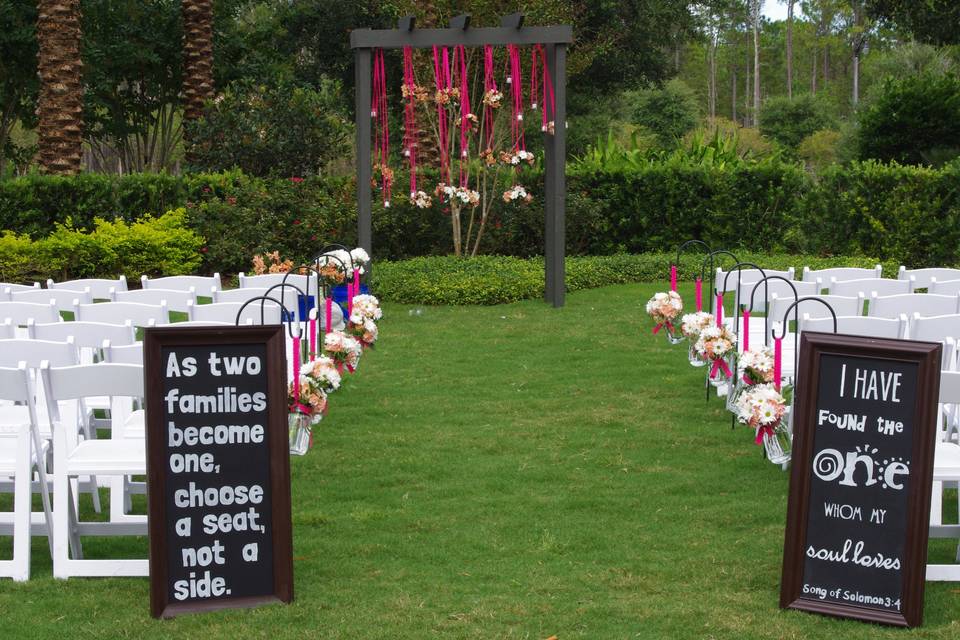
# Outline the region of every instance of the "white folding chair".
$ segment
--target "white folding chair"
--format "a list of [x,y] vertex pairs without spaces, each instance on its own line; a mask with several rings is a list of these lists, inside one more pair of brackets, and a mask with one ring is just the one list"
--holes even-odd
[[960,294],[960,279],[954,280],[945,280],[941,281],[934,277],[931,277],[927,293],[941,295],[956,295]]
[[[223,327],[236,326],[234,322],[218,321],[207,321],[199,320],[191,321],[181,321],[173,323],[168,326],[177,328],[198,327],[211,327],[218,326]],[[248,318],[245,322],[241,322],[241,325],[254,325],[252,319]]]
[[901,265],[898,272],[898,279],[902,279],[913,278],[915,282],[915,288],[928,288],[934,278],[940,281],[955,280],[960,279],[960,269],[952,268],[931,268],[909,269]]
[[0,290],[8,290],[12,293],[15,292],[26,291],[31,290],[36,288],[40,288],[40,282],[35,282],[30,285],[26,285],[13,283],[0,282]]
[[822,282],[826,283],[830,282],[834,278],[838,281],[872,278],[882,278],[882,265],[878,264],[873,268],[862,268],[844,267],[828,268],[816,270],[811,269],[805,266],[803,269],[801,279],[804,281],[814,281],[819,278]]
[[[941,440],[936,443],[933,478],[934,484],[931,506],[931,515],[930,538],[960,538],[960,524],[943,524],[941,512],[942,508],[942,497],[941,490],[943,483],[953,483],[960,482],[960,445],[949,441]],[[940,404],[960,405],[960,372],[942,371],[940,383]],[[960,545],[958,545],[956,564],[927,564],[926,579],[930,581],[960,581]]]
[[908,334],[909,339],[915,340],[941,342],[948,338],[960,339],[960,314],[952,314],[936,316],[923,316],[919,313],[914,313],[909,321]]
[[[815,297],[829,304],[837,316],[862,316],[863,298],[859,296],[844,296],[820,295]],[[798,304],[796,308],[798,319],[807,313],[812,318],[832,317],[829,310],[823,305],[813,300],[806,300]],[[773,321],[781,322],[788,308],[795,302],[793,298],[784,298],[774,295],[771,300],[770,309],[770,316]],[[791,320],[793,315],[791,311]]]
[[116,279],[104,279],[98,278],[78,279],[59,282],[48,279],[46,285],[48,289],[63,289],[82,290],[89,289],[92,295],[95,300],[110,300],[110,290],[114,289],[118,291],[126,291],[128,287],[126,278],[123,274]]
[[135,327],[145,327],[169,324],[169,315],[168,308],[165,304],[155,305],[142,304],[129,302],[108,302],[85,305],[78,305],[74,307],[75,320],[86,322],[95,322],[115,324],[124,324],[128,323]]
[[936,316],[960,313],[960,296],[943,296],[926,293],[913,293],[888,296],[871,295],[867,316],[895,318],[902,314],[908,314],[919,313],[924,316]]
[[898,280],[879,278],[870,278],[855,280],[847,280],[841,281],[835,278],[830,278],[828,291],[830,295],[849,296],[863,295],[865,298],[874,294],[884,296],[913,293],[913,280]]
[[[146,535],[146,516],[127,516],[116,522],[114,500],[119,499],[122,513],[122,498],[111,492],[111,522],[81,522],[71,494],[71,478],[85,475],[124,476],[145,474],[145,442],[138,438],[122,438],[122,430],[130,400],[143,397],[143,375],[142,366],[103,363],[59,368],[41,366],[41,376],[48,401],[48,411],[54,436],[54,553],[53,572],[56,579],[74,576],[148,576],[148,561],[144,559],[83,559],[81,535]],[[79,440],[68,416],[64,418],[59,414],[57,402],[61,400],[82,400],[87,397],[105,395],[113,398],[114,437],[108,440]]]
[[17,326],[26,326],[31,319],[39,323],[45,323],[60,322],[62,319],[55,303],[51,300],[45,303],[19,302],[0,302],[0,320],[8,318]]
[[94,362],[92,355],[98,353],[105,339],[117,346],[132,344],[136,341],[136,333],[132,323],[115,324],[96,322],[73,321],[60,323],[40,324],[31,322],[27,324],[28,338],[35,339],[57,341],[64,341],[70,338],[81,351],[81,358],[79,363],[85,364]]
[[[275,285],[283,283],[286,274],[279,273],[248,276],[241,271],[238,276],[238,285],[240,289],[253,288],[269,288]],[[316,274],[311,273],[307,275],[301,274],[291,274],[286,279],[286,283],[297,287],[306,294],[315,295],[317,288],[317,281]]]
[[[756,282],[765,276],[769,277],[778,276],[794,281],[795,274],[795,270],[792,266],[788,270],[756,269],[744,269],[740,270],[739,277],[741,282]],[[728,272],[718,267],[715,274],[715,288],[717,292],[724,293],[735,290],[735,283],[738,277],[737,268]]]
[[5,318],[0,321],[0,339],[9,339],[15,337],[15,330],[16,328],[10,318]]
[[[241,325],[248,320],[252,320],[257,324],[261,324],[261,301],[255,301],[245,306],[241,303],[219,303],[200,305],[189,305],[188,310],[188,320],[193,321],[214,321],[235,324],[239,312],[243,308],[243,313],[241,317]],[[279,305],[270,301],[263,301],[263,324],[281,324],[281,309]],[[294,306],[288,303],[287,307],[290,313],[294,313]]]
[[[904,314],[898,318],[894,319],[860,316],[837,316],[837,333],[882,338],[902,339],[905,335],[908,320]],[[834,328],[833,318],[828,315],[823,317],[814,318],[808,313],[803,313],[800,325],[802,331],[833,332]]]
[[[0,399],[20,403],[27,408],[25,420],[18,425],[12,434],[0,436],[0,475],[14,478],[14,511],[0,513],[0,533],[13,536],[13,556],[11,560],[0,560],[0,577],[9,577],[16,581],[27,581],[30,576],[31,537],[34,532],[47,536],[52,555],[52,521],[49,490],[44,462],[45,454],[38,431],[38,423],[34,400],[35,396],[26,364],[22,363],[16,368],[0,368]],[[43,510],[43,514],[34,514],[32,508],[32,489],[34,468],[40,482]]]
[[186,312],[190,303],[196,304],[196,291],[192,288],[186,291],[152,288],[127,291],[113,291],[111,301],[118,302],[157,305],[165,304],[169,311]]
[[93,298],[88,287],[84,290],[54,289],[33,289],[12,294],[12,301],[19,302],[29,302],[43,304],[48,304],[52,301],[59,311],[72,311],[73,304],[88,304],[93,302]]
[[157,289],[187,291],[193,290],[197,296],[213,297],[213,292],[222,289],[220,273],[216,273],[212,276],[199,276],[185,275],[161,277],[152,279],[145,275],[141,276],[141,285],[143,289]]
[[251,299],[262,296],[267,295],[268,287],[250,287],[239,289],[217,290],[212,294],[212,303],[244,303]]

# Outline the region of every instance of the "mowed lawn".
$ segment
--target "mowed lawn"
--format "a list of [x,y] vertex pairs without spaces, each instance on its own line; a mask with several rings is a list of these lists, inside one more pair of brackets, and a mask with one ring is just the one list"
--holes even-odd
[[[662,335],[653,337],[642,307],[656,285],[624,285],[573,294],[559,311],[537,301],[487,308],[424,308],[419,316],[407,306],[386,305],[378,349],[365,355],[357,374],[332,398],[330,410],[307,457],[292,459],[295,601],[292,605],[228,611],[157,622],[148,616],[148,579],[53,579],[44,539],[34,539],[34,577],[23,585],[0,580],[0,638],[195,638],[200,640],[262,638],[418,639],[423,638],[732,638],[960,638],[960,583],[927,583],[924,627],[912,633],[778,609],[788,475],[764,460],[745,428],[734,429],[719,400],[704,402],[703,370],[687,366],[685,346],[669,347]],[[87,554],[146,554],[146,540],[88,539]],[[950,561],[956,546],[941,540],[931,547],[939,561]],[[4,538],[0,553],[9,558],[10,538]]]

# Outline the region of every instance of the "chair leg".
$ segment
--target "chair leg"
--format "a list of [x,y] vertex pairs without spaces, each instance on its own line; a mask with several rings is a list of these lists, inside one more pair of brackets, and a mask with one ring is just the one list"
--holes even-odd
[[29,579],[30,575],[31,527],[32,464],[31,446],[28,432],[22,431],[17,439],[17,466],[15,479],[14,512],[13,565],[12,578],[16,581],[25,581]]
[[70,531],[71,526],[70,516],[73,511],[73,504],[69,492],[70,479],[66,475],[65,469],[55,467],[54,484],[54,508],[53,512],[54,522],[54,537],[53,573],[55,578],[64,579],[69,577],[67,566],[69,561]]
[[938,526],[942,524],[942,508],[943,482],[934,480],[932,488],[931,499],[930,524],[932,526]]

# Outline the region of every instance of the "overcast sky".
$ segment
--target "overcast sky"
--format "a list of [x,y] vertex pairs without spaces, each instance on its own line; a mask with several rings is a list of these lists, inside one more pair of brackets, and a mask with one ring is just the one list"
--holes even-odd
[[[778,0],[765,0],[763,10],[765,16],[774,21],[781,20],[785,20],[787,16],[787,8],[786,4],[782,3]],[[801,14],[801,10],[798,2],[794,9],[795,18]]]

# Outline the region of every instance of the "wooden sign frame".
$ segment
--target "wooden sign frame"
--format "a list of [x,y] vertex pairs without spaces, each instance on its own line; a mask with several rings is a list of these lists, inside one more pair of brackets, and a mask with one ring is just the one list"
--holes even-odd
[[[922,624],[937,413],[942,344],[812,332],[804,332],[801,337],[798,377],[801,381],[795,398],[793,456],[786,525],[780,607],[897,626],[912,627]],[[821,360],[824,354],[917,364],[916,395],[913,410],[911,472],[906,505],[906,530],[902,570],[902,603],[899,613],[862,605],[837,603],[803,595],[804,562],[812,476],[811,472]]]
[[[168,619],[183,614],[233,608],[242,608],[277,602],[288,603],[293,600],[293,568],[289,449],[287,423],[287,402],[284,325],[179,328],[172,326],[145,329],[144,356],[146,420],[146,451],[151,615]],[[167,506],[164,491],[168,479],[164,422],[167,415],[163,407],[164,365],[161,361],[161,348],[166,347],[243,346],[264,345],[266,350],[267,400],[268,405],[265,444],[269,447],[273,584],[272,593],[260,596],[229,597],[200,601],[171,602],[168,592],[168,571]]]

